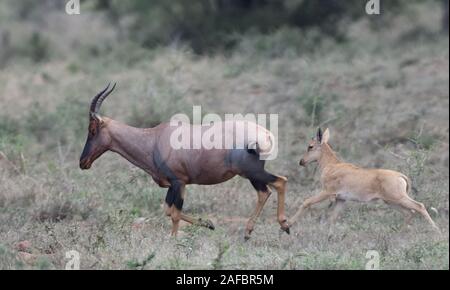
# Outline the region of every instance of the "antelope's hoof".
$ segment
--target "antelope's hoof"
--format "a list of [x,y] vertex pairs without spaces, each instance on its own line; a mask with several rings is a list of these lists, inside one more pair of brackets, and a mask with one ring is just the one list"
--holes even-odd
[[205,227],[211,230],[215,230],[215,227],[211,220],[207,219],[206,220],[200,219],[199,218],[197,225],[199,225],[203,227]]
[[251,234],[253,230],[246,229],[244,237],[244,240],[247,241],[251,238]]
[[288,234],[290,234],[290,228],[289,227],[285,228],[281,227],[281,230],[287,233]]
[[287,224],[287,220],[283,220],[281,223],[281,230],[287,233],[288,234],[290,234],[290,227],[288,223]]
[[211,220],[207,219],[209,220],[205,220],[204,222],[205,224],[205,228],[206,227],[211,230],[215,230],[215,227]]

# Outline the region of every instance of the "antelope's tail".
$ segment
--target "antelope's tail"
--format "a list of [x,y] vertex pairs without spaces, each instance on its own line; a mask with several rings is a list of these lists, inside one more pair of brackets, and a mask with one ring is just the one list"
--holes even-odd
[[274,135],[269,131],[265,131],[263,135],[258,135],[257,139],[251,142],[248,143],[246,147],[248,153],[258,155],[266,155],[271,153],[275,145],[274,143],[275,141]]
[[406,183],[406,191],[408,195],[412,192],[411,191],[412,187],[410,178],[403,174],[401,174],[400,177],[404,179]]

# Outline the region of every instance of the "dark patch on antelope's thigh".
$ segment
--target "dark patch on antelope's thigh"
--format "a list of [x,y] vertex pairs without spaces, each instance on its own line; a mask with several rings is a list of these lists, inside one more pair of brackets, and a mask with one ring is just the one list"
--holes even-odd
[[255,189],[256,191],[263,192],[268,192],[269,190],[266,182],[255,180],[250,179],[250,181],[252,185]]
[[266,185],[275,182],[278,178],[264,170],[265,160],[261,160],[258,155],[250,153],[246,150],[237,149],[233,149],[228,153],[227,157],[228,163],[231,167],[237,171],[239,175],[249,179],[250,181],[255,183],[260,189],[265,187],[262,185]]
[[258,155],[251,153],[244,149],[231,149],[225,157],[225,161],[226,165],[243,173],[253,171],[258,171],[264,168],[264,160],[260,160]]

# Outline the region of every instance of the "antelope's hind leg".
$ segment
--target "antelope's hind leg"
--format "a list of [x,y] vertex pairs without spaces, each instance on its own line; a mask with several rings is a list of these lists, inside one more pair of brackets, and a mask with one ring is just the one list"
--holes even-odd
[[253,214],[254,218],[250,220],[247,227],[247,231],[252,229],[252,224],[251,220],[256,220],[256,219],[263,207],[269,195],[270,195],[268,187],[274,188],[278,194],[278,208],[277,212],[278,220],[282,229],[289,234],[289,228],[285,214],[285,195],[287,178],[268,173],[264,168],[265,160],[261,160],[257,154],[246,152],[248,151],[236,150],[237,151],[232,151],[234,155],[230,155],[235,167],[239,168],[240,175],[250,180],[258,192],[258,201],[257,206]]
[[412,210],[418,213],[423,216],[432,227],[434,229],[439,233],[441,233],[441,231],[439,228],[432,219],[429,214],[425,207],[422,203],[416,201],[409,197],[405,197],[398,201],[397,204],[405,208],[405,209]]
[[214,230],[215,228],[214,224],[208,219],[196,218],[182,213],[181,216],[181,220],[185,221],[191,224],[200,226],[205,227],[211,230]]
[[269,173],[263,169],[255,172],[249,176],[246,177],[252,182],[252,184],[256,183],[256,188],[254,184],[254,186],[258,192],[258,198],[265,201],[263,202],[259,202],[255,211],[255,214],[259,208],[260,212],[270,194],[268,187],[270,187],[276,190],[278,195],[277,202],[278,203],[277,210],[277,218],[282,230],[289,234],[290,232],[289,227],[285,213],[285,195],[287,179],[286,177],[274,175]]
[[415,213],[415,211],[411,209],[405,207],[391,202],[385,201],[386,204],[395,209],[403,215],[404,219],[404,223],[402,227],[403,229],[407,229],[411,226],[411,222],[413,217]]
[[274,174],[269,174],[270,176],[271,182],[269,182],[269,186],[270,186],[276,190],[278,195],[278,202],[277,213],[278,221],[280,225],[282,230],[286,232],[288,234],[290,234],[290,226],[287,221],[287,219],[285,213],[285,194],[286,190],[287,178],[283,176],[273,175]]
[[257,202],[256,208],[255,209],[251,215],[247,223],[245,235],[245,239],[248,240],[254,228],[256,221],[260,215],[265,204],[271,194],[271,192],[266,183],[254,180],[250,180],[251,183],[257,192],[258,197]]

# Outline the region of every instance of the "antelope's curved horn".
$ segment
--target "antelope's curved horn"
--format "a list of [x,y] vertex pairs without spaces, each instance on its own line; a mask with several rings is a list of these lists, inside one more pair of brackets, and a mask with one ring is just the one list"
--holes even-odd
[[[95,113],[97,113],[98,112],[100,108],[102,103],[111,92],[115,89],[116,85],[116,83],[115,82],[111,89],[107,92],[106,93],[103,91],[98,98],[98,100],[96,102],[95,109]],[[108,85],[107,89],[109,87],[109,83]]]
[[111,83],[109,83],[106,88],[97,94],[93,99],[91,103],[90,109],[90,113],[94,113],[98,112],[96,110],[96,105],[98,100],[100,96],[104,94],[107,89],[109,88],[110,84]]

